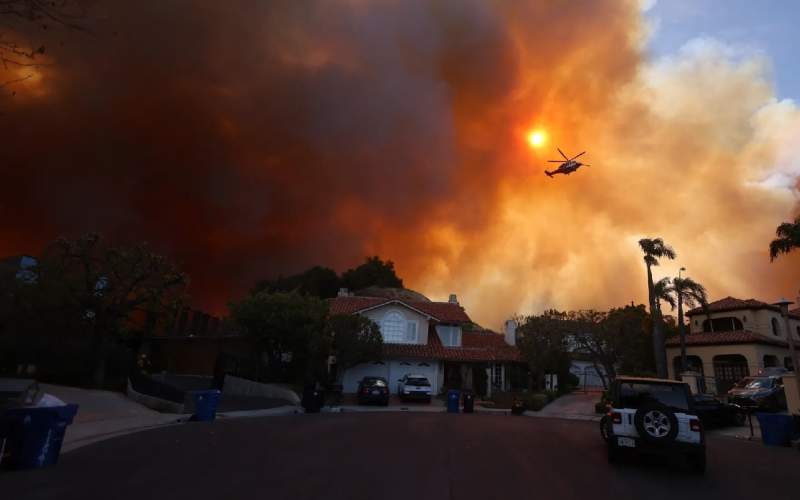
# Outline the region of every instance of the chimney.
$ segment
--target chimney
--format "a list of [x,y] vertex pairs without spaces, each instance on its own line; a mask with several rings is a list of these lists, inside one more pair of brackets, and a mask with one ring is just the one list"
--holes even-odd
[[338,292],[338,297],[346,297],[350,295],[349,292],[348,288],[340,288]]
[[504,332],[505,342],[511,346],[515,346],[516,342],[516,335],[517,323],[514,319],[510,319],[505,321]]
[[455,294],[451,294],[450,293],[448,302],[452,304],[458,304],[457,295]]

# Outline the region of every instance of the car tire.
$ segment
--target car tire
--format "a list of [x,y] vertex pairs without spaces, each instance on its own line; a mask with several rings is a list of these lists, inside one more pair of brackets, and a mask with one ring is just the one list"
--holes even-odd
[[676,437],[679,431],[677,418],[672,410],[663,405],[653,404],[643,406],[637,410],[634,416],[634,424],[641,438],[653,444],[664,444],[673,441]]
[[608,415],[604,415],[600,421],[600,433],[603,440],[607,443],[609,442],[609,430],[610,424]]
[[431,397],[429,397],[425,399],[425,403],[427,404],[430,404],[432,400]]
[[747,416],[744,412],[740,411],[735,411],[732,415],[732,421],[735,426],[742,427],[746,425],[747,421]]

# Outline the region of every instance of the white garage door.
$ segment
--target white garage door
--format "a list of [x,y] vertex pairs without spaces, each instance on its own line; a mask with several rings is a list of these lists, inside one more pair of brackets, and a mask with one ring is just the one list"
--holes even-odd
[[434,393],[438,393],[439,388],[438,373],[438,362],[429,360],[393,360],[389,362],[390,368],[390,389],[393,394],[397,393],[398,380],[407,374],[423,375],[431,382],[432,388]]

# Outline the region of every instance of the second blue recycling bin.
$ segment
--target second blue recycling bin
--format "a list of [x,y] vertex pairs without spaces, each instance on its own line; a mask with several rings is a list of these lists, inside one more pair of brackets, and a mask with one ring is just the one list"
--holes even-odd
[[214,389],[213,390],[195,391],[192,394],[195,405],[195,413],[192,415],[191,420],[196,421],[214,421],[216,416],[216,412],[219,402],[221,391]]

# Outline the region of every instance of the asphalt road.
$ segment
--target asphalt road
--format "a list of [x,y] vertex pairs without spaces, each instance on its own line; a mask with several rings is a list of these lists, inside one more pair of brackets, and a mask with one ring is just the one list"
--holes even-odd
[[708,447],[709,468],[706,476],[694,476],[662,462],[653,460],[609,466],[595,422],[477,414],[467,415],[397,413],[344,413],[261,418],[186,424],[137,433],[94,444],[63,455],[58,466],[43,470],[0,473],[0,499],[137,499],[380,499],[491,499],[514,498],[559,499],[682,499],[795,498],[800,485],[800,453],[793,449],[772,448],[731,438],[711,438]]

